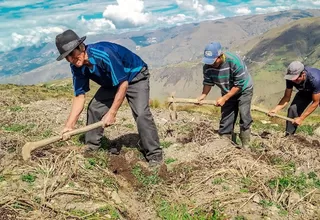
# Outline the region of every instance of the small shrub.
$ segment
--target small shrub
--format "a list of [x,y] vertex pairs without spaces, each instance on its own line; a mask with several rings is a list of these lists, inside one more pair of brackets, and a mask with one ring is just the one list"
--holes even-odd
[[132,174],[137,178],[137,180],[145,186],[151,185],[155,185],[155,184],[159,183],[160,179],[157,174],[157,173],[156,169],[151,175],[146,175],[143,171],[140,165],[135,165],[132,170]]
[[174,162],[178,160],[173,158],[168,158],[165,160],[165,164],[169,164]]
[[25,182],[32,183],[36,180],[36,176],[32,174],[29,173],[21,176],[21,180]]
[[172,142],[166,141],[162,141],[161,143],[160,141],[160,146],[163,148],[167,148],[171,146],[172,144]]

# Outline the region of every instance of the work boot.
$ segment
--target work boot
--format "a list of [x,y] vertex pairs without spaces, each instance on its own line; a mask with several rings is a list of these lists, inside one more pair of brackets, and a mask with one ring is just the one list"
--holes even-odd
[[242,145],[243,148],[245,149],[249,149],[250,145],[250,138],[251,134],[251,130],[250,128],[246,130],[242,130],[240,131],[240,135],[239,135]]
[[159,155],[152,155],[149,160],[148,163],[149,163],[149,167],[152,168],[156,168],[160,167],[163,162],[163,155],[161,154],[157,154]]

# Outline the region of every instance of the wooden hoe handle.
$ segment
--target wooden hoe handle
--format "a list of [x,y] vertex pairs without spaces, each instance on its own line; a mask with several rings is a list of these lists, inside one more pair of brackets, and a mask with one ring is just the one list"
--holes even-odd
[[[62,140],[62,135],[58,135],[60,136],[56,136],[38,141],[34,142],[27,142],[22,148],[22,156],[24,160],[28,160],[31,156],[31,152],[36,149],[47,145],[58,141]],[[89,131],[103,126],[103,122],[101,121],[98,122],[81,128],[79,128],[65,133],[65,135],[67,135],[72,136]]]
[[[270,111],[261,108],[257,106],[252,105],[251,108],[252,110],[257,111],[268,114],[269,112]],[[295,121],[291,118],[276,114],[275,114],[271,117],[276,117],[292,122]]]
[[[186,103],[195,104],[199,103],[197,99],[180,98],[176,98],[170,97],[167,100],[167,102],[172,103]],[[201,104],[210,105],[216,105],[216,101],[214,100],[203,100],[202,99]]]

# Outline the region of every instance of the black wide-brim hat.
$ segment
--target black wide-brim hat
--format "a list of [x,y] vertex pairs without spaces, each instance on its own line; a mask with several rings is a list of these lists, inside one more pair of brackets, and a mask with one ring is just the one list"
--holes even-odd
[[62,33],[56,36],[56,46],[60,54],[60,56],[55,60],[59,61],[65,58],[86,39],[86,36],[79,38],[79,37],[74,31],[70,30],[67,30]]

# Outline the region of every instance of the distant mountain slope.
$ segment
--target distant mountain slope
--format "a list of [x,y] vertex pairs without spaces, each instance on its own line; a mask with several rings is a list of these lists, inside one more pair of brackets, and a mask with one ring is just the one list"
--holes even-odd
[[261,99],[261,101],[269,100],[273,100],[273,94],[276,94],[284,90],[285,86],[285,81],[283,80],[283,76],[286,71],[287,66],[294,60],[298,60],[304,63],[304,64],[320,68],[320,63],[319,59],[320,55],[320,17],[314,18],[305,18],[271,30],[263,35],[248,42],[242,47],[247,48],[251,48],[246,54],[246,61],[253,75],[257,85],[265,85],[267,86],[257,88],[256,93]]
[[[246,16],[242,16],[212,21],[205,21],[198,24],[188,24],[170,28],[152,31],[140,31],[115,35],[109,34],[89,36],[86,42],[90,43],[102,40],[107,40],[121,44],[136,52],[148,63],[151,68],[156,68],[177,63],[198,60],[202,55],[204,46],[209,42],[215,40],[220,41],[226,49],[233,48],[244,43],[253,37],[261,34],[273,28],[287,23],[291,21],[307,17],[320,16],[320,10],[307,10],[305,11],[295,10],[262,15]],[[31,47],[20,48],[6,53],[0,53],[0,83],[14,82],[15,83],[29,84],[48,81],[53,79],[67,77],[70,73],[64,62],[56,62],[55,60],[57,53],[53,42],[47,44]],[[6,77],[20,75],[17,77]],[[243,53],[240,49],[238,52]]]
[[[250,71],[254,78],[255,87],[254,96],[255,102],[261,102],[269,106],[274,105],[278,102],[283,93],[285,83],[283,76],[287,66],[292,60],[301,60],[307,65],[311,65],[316,67],[320,67],[319,59],[320,55],[320,17],[314,17],[300,19],[270,30],[263,34],[253,38],[245,43],[233,46],[229,49],[244,57]],[[222,30],[227,30],[231,29],[231,19],[224,20],[211,22],[204,22],[198,25],[193,25],[193,29],[189,26],[190,29],[180,29],[185,31],[182,36],[178,35],[169,40],[165,40],[161,43],[147,46],[137,52],[142,53],[146,53],[141,55],[145,60],[145,56],[152,54],[154,60],[160,63],[166,59],[170,60],[178,57],[175,54],[179,52],[180,56],[179,59],[186,60],[183,62],[170,64],[163,67],[156,67],[150,68],[151,76],[151,98],[165,99],[171,92],[175,92],[177,97],[190,97],[194,98],[200,95],[202,88],[202,65],[200,61],[201,54],[193,57],[191,55],[193,50],[194,54],[201,53],[202,49],[195,51],[196,47],[203,47],[204,41],[200,33],[204,33],[204,29],[209,30],[209,24],[214,25]],[[7,82],[29,84],[70,77],[70,74],[67,62],[53,62],[24,74],[21,74],[10,78],[6,78]],[[256,33],[246,32],[242,29],[234,29],[234,33],[223,39],[222,37],[216,39],[223,41],[233,38],[243,36],[254,35]],[[260,19],[274,20],[279,16],[288,16],[280,13],[270,16],[265,16]],[[213,88],[209,98],[214,98],[220,95],[219,89]],[[263,22],[260,20],[253,21],[249,19],[259,18],[255,16],[250,17],[246,16],[238,19],[246,19],[254,24]],[[180,46],[171,48],[171,53],[166,52],[174,42]],[[188,37],[190,44],[184,45]],[[240,22],[243,26],[248,25],[244,22]],[[233,45],[232,40],[229,45]],[[292,16],[291,20],[296,17]],[[225,25],[226,29],[222,29]]]
[[[233,51],[241,52],[240,55],[244,57],[250,72],[253,76],[255,85],[254,98],[255,102],[261,102],[269,106],[275,105],[283,94],[285,87],[285,83],[283,76],[289,63],[295,60],[299,60],[308,65],[320,68],[320,16],[313,18],[309,18],[301,19],[271,30],[262,35],[255,38],[240,46],[233,48]],[[159,88],[152,88],[157,91],[155,96],[161,96],[161,91],[176,91],[177,96],[192,97],[196,97],[201,93],[202,85],[202,66],[199,59],[198,63],[189,63],[182,65],[176,65],[165,68],[155,69],[154,86]],[[220,95],[214,87],[212,97]],[[160,88],[166,88],[161,90]]]

